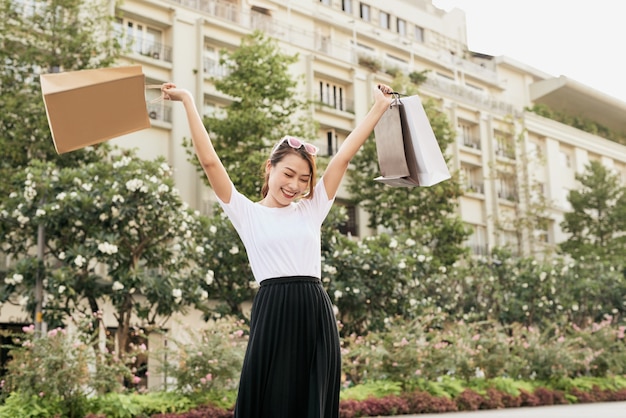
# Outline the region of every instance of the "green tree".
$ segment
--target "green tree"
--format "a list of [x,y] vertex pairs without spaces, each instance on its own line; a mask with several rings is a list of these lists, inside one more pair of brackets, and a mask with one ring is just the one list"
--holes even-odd
[[626,252],[625,224],[624,217],[626,210],[626,188],[620,184],[619,177],[598,161],[591,161],[584,172],[576,175],[576,179],[580,182],[581,188],[570,191],[568,198],[572,208],[570,212],[565,213],[561,228],[570,235],[567,240],[560,244],[560,249],[576,259],[597,257],[602,260],[615,263],[616,266],[623,265],[623,257]]
[[169,166],[163,160],[143,161],[128,151],[108,160],[104,159],[78,168],[58,168],[52,163],[36,163],[15,175],[10,182],[12,192],[0,205],[0,243],[4,252],[19,260],[0,286],[2,300],[21,304],[31,312],[34,306],[33,288],[41,263],[30,251],[39,226],[44,225],[46,232],[43,258],[45,302],[44,318],[52,326],[59,326],[77,314],[85,314],[94,319],[93,327],[102,327],[101,316],[103,302],[108,301],[113,305],[118,330],[116,334],[118,348],[123,353],[128,350],[128,336],[132,326],[161,329],[170,315],[192,305],[201,305],[208,295],[202,284],[203,273],[192,268],[195,253],[199,251],[195,238],[199,223],[197,215],[186,206],[175,189]]
[[[24,168],[32,159],[49,160],[61,166],[72,166],[88,160],[95,155],[81,150],[60,156],[56,154],[48,125],[39,82],[39,75],[48,72],[67,71],[110,66],[119,54],[119,48],[111,34],[110,3],[105,1],[61,0],[25,2],[9,0],[0,0],[0,87],[0,153],[3,157],[0,163],[0,176],[7,178],[17,169]],[[2,182],[1,191],[6,187],[6,182]]]
[[[349,172],[347,188],[354,201],[365,209],[370,216],[368,226],[373,229],[384,228],[394,234],[405,234],[420,244],[430,248],[435,262],[444,265],[451,265],[466,251],[462,244],[468,236],[468,232],[457,214],[458,198],[463,194],[456,174],[451,179],[430,187],[401,188],[391,187],[373,181],[379,174],[375,140],[367,141],[353,161],[354,168]],[[454,133],[446,117],[432,101],[425,101],[424,106],[438,142],[445,155],[445,151],[454,139]],[[406,77],[400,75],[392,85],[396,91],[402,91],[409,95],[416,94],[416,87],[406,82]]]
[[312,138],[314,134],[314,124],[309,115],[306,101],[298,97],[296,92],[297,82],[290,73],[289,67],[297,61],[298,57],[282,53],[274,39],[266,37],[262,32],[257,31],[241,39],[240,47],[230,52],[223,51],[220,64],[225,66],[228,75],[222,78],[214,79],[216,89],[228,95],[232,100],[222,113],[205,119],[205,123],[211,135],[214,146],[239,191],[252,199],[259,199],[263,179],[262,170],[270,149],[282,136],[288,134],[305,138]]

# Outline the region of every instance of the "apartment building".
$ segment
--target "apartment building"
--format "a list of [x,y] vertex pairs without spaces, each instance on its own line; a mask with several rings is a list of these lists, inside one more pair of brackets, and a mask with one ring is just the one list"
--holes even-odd
[[[558,227],[567,208],[567,193],[577,185],[574,176],[591,160],[601,160],[626,178],[626,147],[524,110],[538,103],[557,111],[594,120],[617,132],[626,132],[626,104],[565,77],[555,77],[508,58],[487,56],[467,49],[465,16],[461,10],[446,12],[435,7],[430,0],[287,0],[127,0],[116,8],[118,34],[129,50],[123,61],[142,65],[149,84],[172,80],[192,91],[202,112],[207,115],[228,104],[228,98],[214,89],[210,79],[226,75],[219,63],[220,51],[236,49],[242,37],[258,28],[278,40],[282,51],[300,56],[291,69],[294,76],[303,76],[302,94],[315,102],[314,117],[319,123],[318,146],[331,155],[368,109],[371,99],[371,85],[376,82],[390,83],[398,70],[407,74],[429,70],[420,95],[438,101],[457,130],[457,142],[450,149],[453,170],[460,170],[467,192],[459,204],[461,218],[474,228],[468,244],[476,254],[485,254],[493,246],[504,245],[523,254],[540,252],[566,238]],[[167,103],[149,104],[152,129],[115,140],[120,144],[139,148],[143,157],[165,156],[176,169],[176,181],[184,199],[197,208],[207,210],[212,200],[211,191],[204,186],[188,161],[181,142],[188,135],[182,109]],[[540,207],[536,200],[541,195],[545,211],[537,231],[520,231],[516,221]],[[367,214],[350,207],[352,232],[357,235],[370,234],[360,221]]]
[[[229,98],[216,90],[210,79],[227,75],[219,63],[221,50],[235,50],[242,37],[258,29],[277,39],[283,52],[298,55],[299,61],[290,68],[294,76],[302,77],[301,93],[315,103],[313,117],[319,124],[317,144],[324,153],[332,154],[367,111],[372,101],[371,88],[377,82],[390,83],[398,70],[407,74],[429,70],[427,80],[420,86],[420,95],[438,102],[457,131],[457,140],[447,151],[452,156],[450,170],[460,171],[466,192],[459,202],[459,215],[474,231],[467,243],[475,254],[486,254],[493,246],[504,245],[521,254],[538,254],[566,238],[559,225],[568,209],[567,192],[577,187],[575,177],[590,160],[600,161],[617,172],[626,184],[626,146],[524,110],[537,104],[546,105],[556,111],[593,120],[615,132],[626,133],[626,104],[563,76],[555,77],[504,56],[494,57],[468,50],[464,13],[459,10],[444,12],[426,0],[126,0],[115,7],[117,35],[128,50],[120,64],[142,64],[148,85],[171,81],[192,91],[202,113],[208,115],[229,104]],[[148,108],[153,127],[114,140],[115,144],[137,148],[145,159],[163,155],[174,168],[176,183],[184,200],[201,211],[208,211],[214,198],[190,163],[182,142],[189,134],[182,106],[166,102],[150,102],[159,92],[147,90]],[[350,208],[352,233],[361,236],[370,234],[363,221],[365,214],[357,208]],[[532,212],[542,219],[533,230],[520,230],[518,221]],[[27,322],[23,314],[14,309],[3,309],[1,322]],[[159,383],[155,373],[151,386]],[[152,348],[163,342],[151,341]]]

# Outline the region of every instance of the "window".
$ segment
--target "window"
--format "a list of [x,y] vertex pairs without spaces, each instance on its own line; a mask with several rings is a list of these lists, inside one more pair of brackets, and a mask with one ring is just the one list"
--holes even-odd
[[478,125],[464,122],[458,122],[458,130],[457,134],[459,142],[463,145],[467,147],[480,150],[481,148],[480,137],[478,133]]
[[496,149],[496,155],[507,158],[511,159],[515,159],[515,145],[513,139],[511,135],[501,131],[496,130],[494,133],[494,137],[496,144],[495,151]]
[[345,110],[345,104],[344,89],[343,87],[329,82],[323,81],[319,81],[319,94],[318,98],[320,103],[338,110]]
[[209,43],[205,41],[203,51],[203,72],[208,75],[214,77],[220,78],[225,77],[228,73],[228,68],[224,65],[220,65],[220,55],[218,49]]
[[406,36],[406,21],[402,19],[398,18],[397,21],[397,32],[402,36]]
[[470,249],[474,255],[487,256],[489,251],[488,252],[487,232],[485,227],[481,225],[473,225],[472,234],[468,238],[467,244]]
[[162,59],[169,60],[164,54],[170,54],[169,50],[166,51],[162,42],[163,35],[161,30],[147,26],[143,23],[127,19],[117,18],[115,24],[115,31],[121,38],[120,40],[123,47],[129,48],[132,52],[151,57],[155,59]]
[[471,166],[467,165],[462,165],[462,170],[464,186],[466,191],[471,193],[484,194],[484,183],[483,179],[482,170],[480,167]]
[[424,42],[424,30],[423,28],[419,26],[415,26],[414,29],[414,39],[419,42],[422,43]]
[[342,0],[342,9],[345,13],[350,14],[352,14],[352,0]]
[[386,29],[390,29],[390,16],[388,13],[381,11],[379,15],[379,24],[381,28]]
[[560,161],[562,167],[566,168],[571,169],[572,165],[571,161],[571,157],[569,153],[564,151],[560,151],[559,153],[559,157]]
[[550,232],[551,228],[551,220],[547,218],[540,218],[537,223],[535,231],[535,238],[540,242],[547,244],[551,242]]
[[501,172],[496,180],[496,189],[498,198],[514,202],[518,201],[517,200],[517,195],[515,178],[511,175],[510,175]]
[[327,155],[330,156],[334,155],[337,149],[338,149],[337,142],[337,136],[334,129],[331,129],[327,131],[326,135],[327,151]]
[[370,6],[366,4],[362,3],[360,3],[360,18],[365,21],[370,21]]
[[520,252],[518,235],[516,231],[504,230],[506,231],[502,231],[500,238],[501,244],[504,248],[506,248],[511,251],[512,255],[519,255]]

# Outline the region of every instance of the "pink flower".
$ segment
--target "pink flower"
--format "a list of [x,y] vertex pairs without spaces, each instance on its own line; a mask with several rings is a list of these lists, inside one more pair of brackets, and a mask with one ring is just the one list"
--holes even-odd
[[415,375],[420,376],[422,373],[420,369],[418,369],[415,371]]
[[141,378],[137,376],[133,376],[132,380],[133,384],[139,384],[141,382]]
[[205,378],[204,377],[200,379],[200,381],[203,385],[207,383],[205,382],[207,382]]
[[212,381],[212,374],[210,373],[206,375],[206,380],[208,381]]
[[624,339],[625,336],[626,326],[619,326],[618,331],[617,338],[620,339]]
[[477,335],[472,336],[472,340],[475,341],[479,340],[480,338],[480,334],[475,334]]
[[28,326],[24,326],[22,329],[23,332],[28,334],[34,332],[35,327],[34,324],[32,324]]

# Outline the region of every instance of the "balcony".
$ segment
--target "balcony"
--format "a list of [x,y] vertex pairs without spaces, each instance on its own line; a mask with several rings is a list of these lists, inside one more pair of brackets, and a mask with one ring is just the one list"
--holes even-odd
[[159,42],[151,41],[143,39],[140,37],[132,37],[124,36],[120,41],[120,45],[129,47],[131,53],[135,53],[158,60],[170,63],[172,62],[172,47]]

